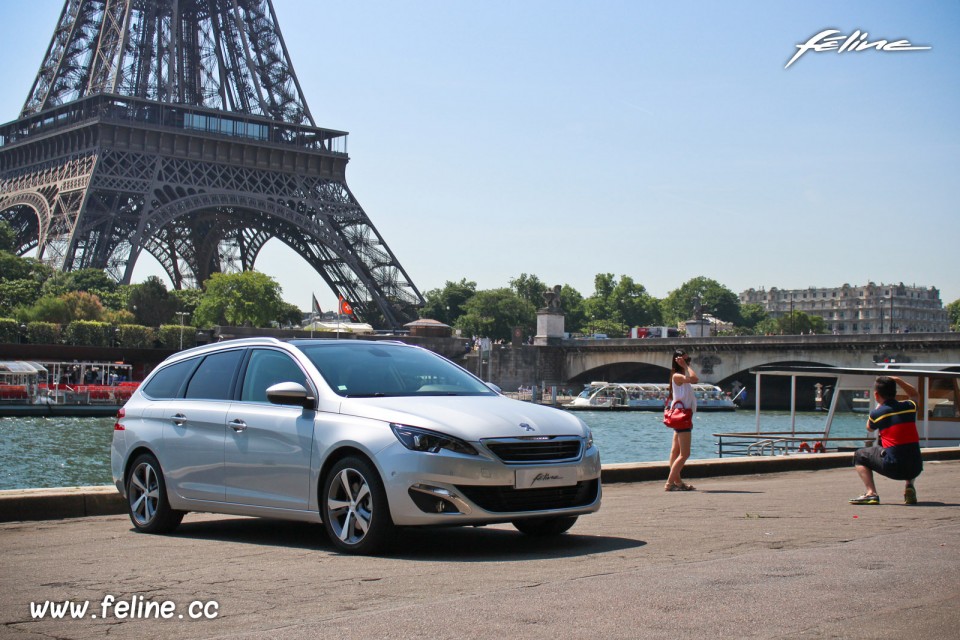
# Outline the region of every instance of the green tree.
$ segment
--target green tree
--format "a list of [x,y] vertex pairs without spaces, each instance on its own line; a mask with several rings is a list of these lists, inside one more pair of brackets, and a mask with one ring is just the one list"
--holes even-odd
[[960,331],[960,298],[946,305],[946,309],[948,314],[948,321],[950,325],[951,331]]
[[0,280],[0,316],[10,315],[19,307],[27,308],[33,305],[40,296],[41,284],[31,279],[20,279],[16,280]]
[[682,321],[692,318],[695,310],[696,300],[699,299],[702,313],[710,314],[719,319],[739,325],[743,323],[740,313],[740,305],[738,296],[729,289],[714,280],[701,276],[688,281],[677,289],[672,291],[662,300],[661,305],[663,320],[666,324],[675,325]]
[[595,274],[594,283],[594,291],[593,295],[585,299],[583,305],[585,316],[584,327],[592,322],[602,320],[619,320],[614,317],[614,309],[609,304],[616,283],[614,274],[610,273]]
[[754,328],[754,333],[757,335],[779,335],[781,332],[780,325],[777,319],[767,317],[757,323]]
[[798,335],[812,333],[822,334],[826,332],[826,323],[822,317],[814,315],[809,315],[801,311],[796,310],[775,319],[768,317],[757,323],[754,330],[757,335]]
[[105,309],[118,312],[127,310],[129,305],[129,297],[134,287],[139,285],[119,285],[112,291],[101,289],[93,289],[89,292],[96,294],[100,299]]
[[0,251],[0,281],[21,280],[27,279],[35,281],[39,284],[43,284],[54,271],[49,267],[32,258],[22,258],[7,251]]
[[236,326],[252,325],[258,327],[267,326],[278,318],[283,304],[281,287],[274,279],[260,272],[254,271],[245,271],[241,273],[231,274],[216,273],[204,283],[205,291],[203,298],[194,315],[195,324],[205,327],[221,324]]
[[510,289],[501,288],[478,292],[466,302],[463,313],[456,322],[456,326],[462,330],[465,335],[475,335],[498,339],[511,340],[513,328],[520,326],[526,335],[532,333],[535,329],[536,308],[529,302],[523,299]]
[[610,338],[623,338],[627,336],[628,326],[623,323],[614,320],[602,319],[596,319],[588,322],[583,328],[582,332],[590,336],[598,334],[605,335]]
[[759,304],[745,304],[741,305],[740,312],[742,322],[740,326],[751,329],[755,329],[758,323],[767,318],[767,314],[763,306]]
[[465,278],[458,282],[446,281],[443,288],[430,290],[424,295],[425,304],[420,313],[421,317],[436,320],[452,326],[464,312],[464,306],[476,293],[476,282],[468,281]]
[[192,317],[203,298],[204,292],[200,289],[180,289],[169,292],[177,299],[178,305],[177,311],[189,313]]
[[67,304],[61,296],[45,295],[36,300],[34,304],[29,307],[20,307],[15,312],[18,317],[22,317],[29,322],[60,324],[67,324],[72,320],[70,310]]
[[608,306],[615,310],[614,319],[618,320],[628,326],[660,325],[662,317],[658,300],[648,294],[644,286],[634,282],[631,277],[623,275],[613,288]]
[[15,233],[9,223],[4,220],[0,220],[0,251],[12,253],[15,249],[16,237]]
[[59,295],[73,291],[92,292],[103,291],[112,293],[117,290],[118,284],[101,269],[87,268],[66,272],[54,272],[43,284],[43,294]]
[[[635,282],[631,277],[622,274],[618,281],[612,273],[596,274],[594,294],[584,302],[584,308],[587,326],[600,321],[608,321],[625,327],[660,324],[662,320],[659,301],[648,293],[643,285]],[[607,333],[604,331],[592,331],[596,333]]]
[[158,276],[150,276],[141,284],[131,285],[126,308],[133,313],[138,324],[155,327],[171,322],[178,307],[178,299],[168,291],[164,282]]
[[571,333],[576,332],[580,332],[586,321],[586,313],[584,307],[584,298],[576,289],[569,285],[565,284],[561,289],[560,297],[562,310],[565,316],[565,330]]
[[281,327],[288,326],[299,326],[303,320],[303,316],[302,312],[298,306],[283,301],[281,304],[276,320],[280,325]]
[[510,288],[521,298],[531,303],[536,310],[545,306],[545,301],[543,296],[544,292],[552,288],[549,287],[535,275],[529,275],[525,273],[521,273],[518,277],[509,280]]

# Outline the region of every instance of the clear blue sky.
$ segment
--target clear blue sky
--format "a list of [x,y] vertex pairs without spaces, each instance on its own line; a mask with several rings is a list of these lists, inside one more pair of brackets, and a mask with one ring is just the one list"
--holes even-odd
[[[659,298],[694,276],[706,275],[734,290],[899,282],[939,287],[945,303],[960,298],[960,28],[960,1],[782,2],[747,0],[716,2],[521,0],[418,0],[364,1],[274,0],[279,23],[317,125],[350,131],[348,184],[418,288],[424,292],[465,276],[482,289],[500,287],[524,271],[591,295],[595,273],[628,274]],[[0,121],[14,120],[21,110],[63,5],[62,0],[0,1],[2,47]],[[275,241],[266,247],[256,267],[280,280],[286,299],[306,309],[314,290],[325,309],[333,307],[333,296],[300,258]],[[920,52],[807,53],[785,71],[798,43],[827,28],[934,47]]]

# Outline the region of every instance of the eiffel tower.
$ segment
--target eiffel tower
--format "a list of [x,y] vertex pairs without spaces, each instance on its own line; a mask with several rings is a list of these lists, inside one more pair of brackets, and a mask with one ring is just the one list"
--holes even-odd
[[0,216],[15,229],[18,255],[34,251],[39,259],[63,271],[85,268],[103,268],[120,283],[130,283],[135,263],[144,251],[157,259],[176,288],[196,288],[214,273],[250,270],[265,242],[275,237],[289,246],[320,274],[333,292],[351,302],[358,319],[394,329],[413,319],[424,300],[346,184],[347,132],[316,127],[295,73],[270,0],[66,0],[54,33],[19,119],[0,127]]

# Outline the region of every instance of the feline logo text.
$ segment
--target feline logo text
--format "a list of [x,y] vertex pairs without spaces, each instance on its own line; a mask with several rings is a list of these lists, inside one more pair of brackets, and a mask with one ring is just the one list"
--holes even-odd
[[868,33],[857,30],[848,36],[842,35],[840,31],[835,29],[826,29],[809,38],[805,43],[795,45],[798,50],[786,65],[784,69],[788,68],[804,54],[809,51],[819,52],[832,51],[839,53],[859,52],[872,49],[877,51],[890,52],[929,50],[931,46],[915,46],[905,39],[891,41],[883,39],[872,42],[868,41]]

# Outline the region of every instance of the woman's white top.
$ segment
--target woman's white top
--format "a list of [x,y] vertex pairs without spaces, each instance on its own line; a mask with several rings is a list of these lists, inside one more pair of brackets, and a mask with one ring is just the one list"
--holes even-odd
[[687,383],[680,385],[675,384],[671,375],[672,399],[671,403],[681,402],[685,409],[696,411],[697,403],[695,394],[691,384]]

